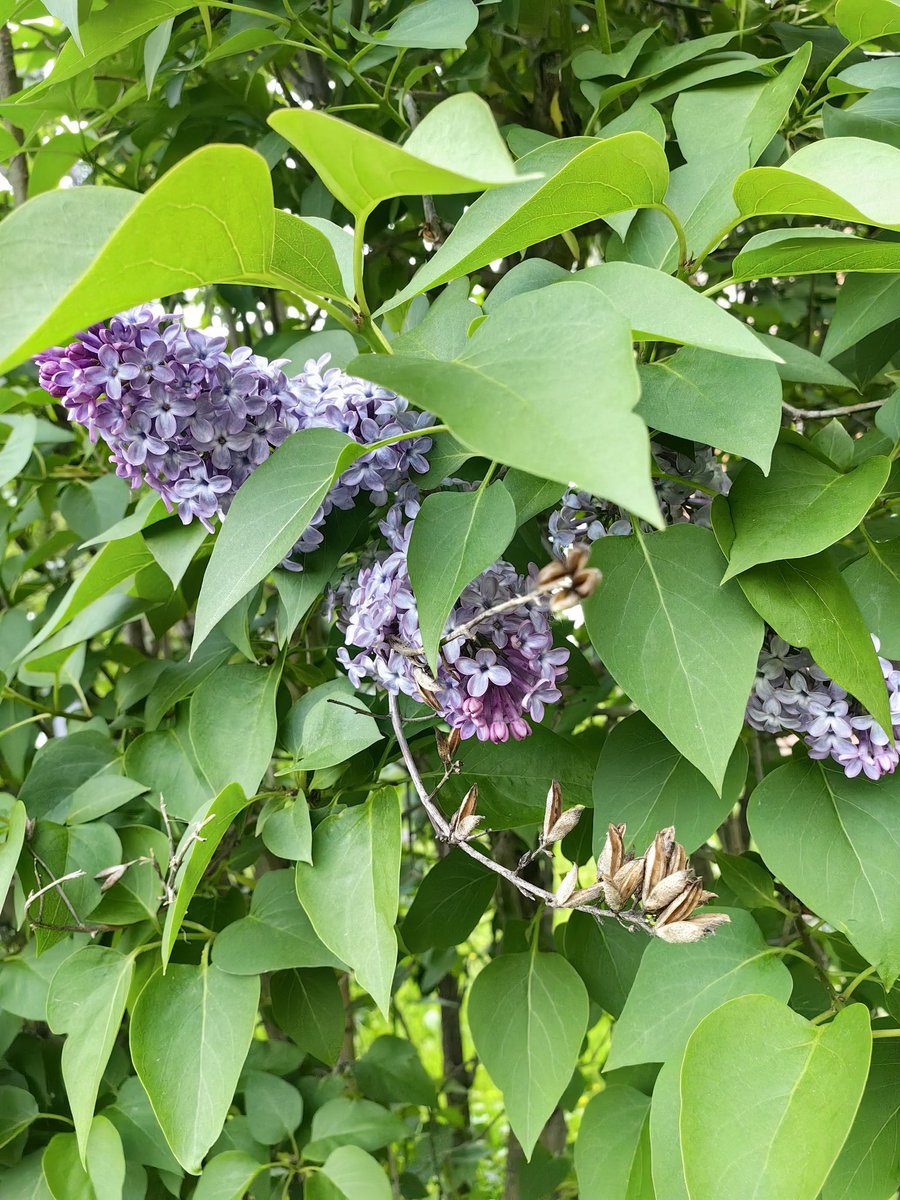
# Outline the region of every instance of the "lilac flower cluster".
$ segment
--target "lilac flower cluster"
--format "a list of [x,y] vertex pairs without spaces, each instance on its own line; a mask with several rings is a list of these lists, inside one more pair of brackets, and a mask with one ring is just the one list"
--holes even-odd
[[[653,442],[651,449],[656,468],[664,474],[655,477],[653,483],[666,524],[690,522],[708,526],[712,493],[726,494],[731,481],[710,449],[702,448],[692,457]],[[628,535],[632,530],[632,523],[626,511],[585,491],[572,489],[563,496],[560,507],[550,515],[548,526],[548,537],[553,553],[560,558],[576,544],[590,544],[604,536]]]
[[569,651],[554,647],[545,601],[531,600],[478,621],[479,615],[532,589],[533,581],[519,574],[512,565],[501,559],[465,588],[446,623],[446,634],[471,623],[464,633],[443,642],[437,675],[432,679],[424,664],[415,600],[409,580],[407,550],[418,503],[414,488],[408,487],[380,525],[389,547],[342,584],[332,599],[346,644],[337,655],[356,688],[367,678],[392,693],[403,693],[431,705],[463,737],[498,743],[529,736],[531,729],[527,719],[542,720],[545,705],[560,700],[559,684],[565,676]]
[[[794,648],[770,631],[760,653],[756,678],[746,713],[747,723],[756,730],[775,734],[789,732],[802,735],[812,759],[831,758],[843,767],[846,775],[851,778],[862,774],[873,781],[892,773],[900,762],[900,755],[876,720],[818,667],[806,650]],[[878,656],[889,698],[894,738],[900,739],[900,671],[891,661]],[[877,650],[879,640],[873,638]]]
[[[327,427],[339,430],[364,445],[428,426],[433,420],[428,414],[410,412],[405,400],[388,391],[327,366],[328,356],[307,362],[304,372],[289,378],[281,369],[285,360],[268,361],[244,346],[228,354],[225,339],[182,327],[181,320],[144,305],[84,331],[69,347],[55,347],[37,356],[41,387],[64,403],[71,417],[108,445],[118,474],[136,487],[145,482],[159,493],[170,512],[175,508],[185,525],[196,517],[210,531],[214,517],[223,517],[236,490],[288,435],[300,429]],[[413,472],[425,473],[431,440],[421,436],[384,447],[361,458],[339,478],[293,551],[306,554],[322,542],[320,527],[333,507],[349,509],[362,491],[377,505],[386,504]]]

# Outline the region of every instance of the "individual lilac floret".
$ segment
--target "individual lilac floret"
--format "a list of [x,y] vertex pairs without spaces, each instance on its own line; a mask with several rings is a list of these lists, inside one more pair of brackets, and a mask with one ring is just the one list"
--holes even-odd
[[[756,679],[746,712],[746,720],[753,729],[774,734],[792,732],[802,735],[812,758],[817,760],[832,759],[843,767],[846,775],[851,778],[862,774],[873,781],[892,773],[900,762],[900,755],[881,726],[820,669],[806,650],[792,648],[774,633],[769,632],[759,657]],[[889,697],[894,737],[900,739],[900,671],[890,661],[878,656]],[[873,638],[877,650],[879,640]]]
[[[425,428],[434,420],[428,414],[411,412],[404,398],[327,366],[328,356],[307,362],[303,372],[288,379],[277,360],[271,362],[243,346],[228,354],[225,339],[184,328],[180,320],[148,305],[89,328],[67,347],[55,347],[37,356],[41,386],[64,404],[71,418],[87,428],[92,442],[100,438],[109,446],[116,472],[135,488],[146,482],[186,524],[197,518],[209,531],[226,512],[237,489],[288,435],[300,429],[330,427],[364,444]],[[303,569],[295,557],[315,549],[322,540],[320,528],[331,508],[351,508],[362,492],[377,505],[384,505],[414,473],[425,473],[432,440],[423,435],[368,453],[339,478],[285,563],[290,569]]]
[[[710,492],[727,494],[730,480],[710,449],[700,449],[693,458],[653,442],[651,448],[656,469],[676,479],[654,476],[653,483],[666,524],[691,523],[709,525],[709,508],[713,497]],[[553,553],[560,558],[576,544],[590,544],[602,537],[631,534],[632,522],[626,511],[586,491],[571,489],[563,497],[559,508],[551,514],[548,524],[548,537]]]
[[462,737],[497,743],[530,735],[529,719],[541,721],[545,705],[558,702],[569,651],[554,647],[545,600],[533,600],[479,621],[477,617],[498,604],[533,590],[533,580],[519,574],[511,565],[501,559],[465,588],[445,625],[445,636],[466,625],[465,633],[443,642],[437,675],[433,680],[425,669],[415,601],[409,579],[407,553],[413,520],[419,505],[409,484],[380,525],[389,547],[365,565],[331,597],[346,644],[337,655],[356,688],[366,679],[393,693],[402,693],[432,705]]

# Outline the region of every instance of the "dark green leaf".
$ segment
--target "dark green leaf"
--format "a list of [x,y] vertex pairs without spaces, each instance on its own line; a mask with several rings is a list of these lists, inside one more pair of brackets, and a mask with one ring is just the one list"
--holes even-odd
[[453,849],[443,858],[439,859],[422,880],[401,927],[402,942],[415,954],[433,948],[444,949],[458,945],[466,940],[478,924],[495,891],[497,877],[459,849]]

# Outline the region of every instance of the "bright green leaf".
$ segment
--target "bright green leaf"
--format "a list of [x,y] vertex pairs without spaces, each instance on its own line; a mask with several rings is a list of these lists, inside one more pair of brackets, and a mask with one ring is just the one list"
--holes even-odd
[[382,740],[383,736],[374,718],[369,715],[365,702],[346,678],[338,678],[311,689],[293,706],[284,721],[282,741],[295,758],[297,770],[318,770],[343,763],[357,753]]
[[[280,666],[264,668],[248,663],[221,666],[203,681],[193,694],[190,705],[190,739],[199,767],[214,791],[221,791],[232,783],[237,783],[247,796],[253,796],[270,762],[277,732],[275,699],[280,677]],[[234,734],[239,728],[242,734],[236,742]]]
[[637,1090],[623,1085],[611,1085],[593,1097],[584,1110],[575,1147],[575,1167],[581,1200],[601,1200],[605,1197],[618,1200],[654,1200],[651,1169],[649,1128],[650,1098]]
[[846,235],[830,229],[817,227],[812,229],[787,229],[769,230],[753,237],[744,244],[732,264],[732,278],[739,280],[821,273],[852,272],[900,272],[900,243]]
[[472,0],[421,0],[401,10],[387,31],[379,30],[374,36],[358,33],[354,34],[358,40],[374,44],[403,48],[446,49],[465,49],[467,41],[478,25],[478,10]]

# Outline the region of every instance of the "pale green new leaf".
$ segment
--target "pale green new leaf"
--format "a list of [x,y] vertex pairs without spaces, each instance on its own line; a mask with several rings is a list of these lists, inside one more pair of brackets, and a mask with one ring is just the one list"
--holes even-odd
[[472,0],[420,0],[402,10],[386,31],[379,30],[373,36],[355,31],[354,36],[360,41],[401,48],[448,49],[465,49],[467,41],[478,25],[478,9]]
[[414,522],[408,550],[409,575],[416,601],[423,649],[431,671],[436,673],[440,641],[450,612],[465,587],[503,555],[516,530],[516,510],[512,498],[501,482],[472,492],[439,492],[426,497]]
[[718,1008],[698,1027],[688,1043],[680,1071],[680,1138],[687,1195],[711,1200],[815,1200],[853,1123],[867,1077],[871,1046],[868,1009],[858,1003],[846,1008],[829,1024],[815,1027],[778,1000],[763,996],[744,996]]
[[345,677],[340,677],[311,689],[293,706],[284,721],[282,742],[294,756],[297,770],[317,770],[338,765],[382,739],[382,734],[374,718],[368,715],[366,704]]
[[332,1182],[346,1200],[390,1200],[393,1195],[390,1182],[381,1165],[366,1151],[355,1145],[346,1145],[333,1150],[322,1167],[322,1174]]
[[739,177],[735,185],[734,197],[742,216],[800,214],[878,226],[900,231],[900,148],[854,136],[815,141],[795,152],[782,167],[754,167]]
[[538,177],[481,197],[463,215],[448,238],[429,262],[420,269],[408,286],[381,307],[384,313],[418,294],[534,244],[604,216],[662,202],[668,181],[668,168],[664,152],[653,138],[642,132],[628,132],[608,139],[574,138],[553,141],[523,156],[517,165],[522,172],[536,173]]
[[835,23],[847,39],[854,44],[876,40],[900,33],[900,5],[894,0],[838,0],[834,13]]
[[[475,452],[545,478],[574,483],[624,506],[655,524],[659,519],[656,500],[650,484],[646,426],[632,411],[638,400],[638,382],[627,321],[601,296],[577,283],[564,283],[513,297],[479,325],[462,351],[450,361],[427,360],[403,354],[359,356],[348,370],[391,388],[445,420],[455,435]],[[552,356],[545,353],[547,344],[555,347]]]
[[16,800],[8,812],[6,820],[5,839],[0,846],[0,898],[5,900],[13,878],[24,841],[27,818],[26,808],[20,800]]
[[13,425],[0,421],[0,427],[10,429],[0,452],[0,487],[4,487],[15,479],[25,467],[33,451],[37,430],[37,420],[33,414],[22,414]]
[[396,790],[387,786],[374,793],[365,803],[342,809],[325,818],[313,833],[313,866],[298,861],[296,872],[296,888],[302,905],[321,941],[355,972],[359,985],[369,992],[383,1013],[387,1014],[397,954],[397,941],[394,927],[398,910],[401,830],[399,800]]
[[522,178],[501,137],[487,103],[473,93],[454,95],[435,107],[422,120],[402,147],[365,130],[319,110],[296,108],[278,110],[269,117],[269,124],[304,155],[333,195],[356,216],[366,216],[380,201],[403,195],[466,193],[516,182]]
[[791,975],[781,958],[768,947],[752,915],[740,909],[730,909],[731,923],[719,927],[713,935],[696,944],[674,945],[653,938],[643,956],[625,1007],[615,1026],[606,1068],[613,1069],[645,1062],[665,1062],[680,1055],[693,1031],[704,1017],[726,1001],[741,995],[766,994],[786,1003],[793,987]]
[[263,158],[244,146],[210,145],[185,157],[142,196],[119,188],[83,187],[48,192],[16,209],[0,231],[0,369],[4,369],[95,322],[130,306],[211,282],[227,282],[264,276],[270,260],[273,232],[271,180]]
[[169,1145],[186,1172],[199,1174],[202,1161],[222,1130],[253,1035],[259,996],[259,979],[255,976],[234,977],[202,962],[199,966],[173,963],[165,974],[157,971],[143,988],[133,1008],[130,1029],[131,1058]]
[[67,1035],[62,1054],[62,1073],[73,1118],[82,1162],[86,1160],[91,1125],[100,1084],[119,1031],[134,968],[134,959],[110,948],[93,945],[84,948],[64,960],[51,980],[47,1003],[47,1021],[54,1033]]
[[588,997],[584,985],[572,966],[561,955],[539,953],[534,949],[529,953],[506,954],[492,961],[479,973],[469,991],[467,1015],[475,1050],[492,1080],[502,1091],[509,1122],[529,1161],[540,1133],[572,1076],[588,1020]]
[[191,1200],[242,1200],[253,1181],[266,1170],[267,1164],[261,1164],[247,1153],[237,1150],[228,1150],[214,1156],[204,1166]]
[[743,726],[745,705],[754,677],[764,627],[736,584],[720,586],[723,558],[710,531],[682,523],[657,534],[602,539],[593,546],[592,562],[604,572],[602,584],[585,605],[585,619],[594,646],[611,675],[669,740],[720,791],[735,742]]
[[842,931],[865,959],[876,965],[888,988],[900,974],[900,778],[888,775],[875,783],[861,775],[849,780],[840,768],[832,770],[801,756],[767,776],[752,794],[748,816],[752,834],[768,867],[804,904]]

